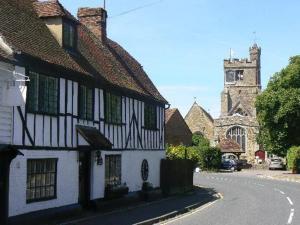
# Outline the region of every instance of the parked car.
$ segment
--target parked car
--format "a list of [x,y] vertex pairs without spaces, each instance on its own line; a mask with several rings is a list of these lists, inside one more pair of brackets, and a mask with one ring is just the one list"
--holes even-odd
[[232,154],[225,154],[222,156],[221,169],[224,169],[234,171],[241,171],[242,167],[242,162],[238,159],[236,155]]
[[269,170],[282,169],[282,170],[286,168],[285,167],[283,160],[279,158],[274,158],[270,160],[269,166]]

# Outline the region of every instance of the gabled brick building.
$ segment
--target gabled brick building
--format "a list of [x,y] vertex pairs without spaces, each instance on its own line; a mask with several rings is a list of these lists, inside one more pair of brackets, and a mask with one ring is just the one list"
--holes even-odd
[[167,109],[165,113],[165,140],[166,144],[170,145],[174,145],[174,146],[182,144],[188,146],[192,145],[192,133],[187,125],[184,120],[178,109],[174,108],[175,109]]
[[185,117],[185,121],[194,135],[196,132],[197,134],[201,134],[211,142],[213,142],[214,138],[214,120],[210,114],[208,112],[195,102],[194,103]]

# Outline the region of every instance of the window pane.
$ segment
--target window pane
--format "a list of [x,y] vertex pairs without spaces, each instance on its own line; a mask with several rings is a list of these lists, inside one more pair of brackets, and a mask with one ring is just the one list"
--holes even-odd
[[29,112],[36,112],[38,109],[38,76],[36,73],[32,72],[29,73],[30,82],[28,82],[27,98],[26,102],[28,107]]
[[243,151],[245,151],[246,141],[245,133],[245,129],[241,127],[234,127],[230,129],[227,132],[226,137],[229,139],[231,139],[237,142],[240,146]]
[[74,49],[76,45],[75,43],[76,33],[76,29],[74,25],[68,23],[64,23],[63,26],[63,45],[64,47]]
[[55,198],[56,182],[55,180],[57,171],[56,172],[56,167],[57,159],[29,159],[27,162],[27,186],[26,195],[27,201],[38,201],[42,200],[46,198]]
[[28,91],[26,103],[28,108],[29,113],[30,112],[38,112],[45,113],[56,114],[58,110],[58,82],[57,78],[50,77],[39,74],[32,72],[30,72],[30,81],[28,84]]
[[226,72],[226,82],[235,82],[235,72],[231,70],[227,71]]
[[105,118],[107,123],[113,123],[120,124],[122,121],[122,115],[121,96],[114,95],[110,93],[106,93],[106,97],[105,112]]
[[89,120],[93,120],[93,90],[91,88],[87,88],[87,96],[86,105],[87,119]]
[[121,183],[121,156],[119,155],[107,155],[105,158],[105,184],[108,185],[108,184],[113,185],[120,185]]
[[85,86],[81,85],[80,87],[79,106],[79,115],[81,119],[89,120],[93,120],[93,90],[92,88],[88,88]]
[[157,125],[156,112],[156,106],[147,104],[145,104],[144,109],[144,127],[147,129],[155,129],[157,128],[156,123]]

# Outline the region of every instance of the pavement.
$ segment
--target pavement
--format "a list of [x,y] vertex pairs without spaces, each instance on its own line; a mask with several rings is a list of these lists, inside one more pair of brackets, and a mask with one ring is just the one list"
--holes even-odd
[[[194,184],[201,185],[213,188],[224,197],[210,206],[201,210],[195,210],[182,216],[170,219],[160,224],[173,225],[258,225],[300,225],[300,184],[296,182],[292,182],[284,180],[270,179],[264,178],[260,176],[271,176],[280,177],[281,172],[265,171],[251,171],[245,170],[244,172],[222,173],[207,173],[203,172],[194,174]],[[291,174],[285,174],[282,172],[283,177]]]
[[294,182],[300,183],[300,174],[294,174],[290,171],[276,170],[269,171],[271,170],[253,170],[249,169],[251,170],[243,170],[242,172],[251,176],[256,175],[256,176],[261,178],[278,180]]
[[212,202],[218,199],[218,195],[213,189],[207,188],[195,187],[194,191],[189,193],[171,197],[152,202],[145,203],[136,207],[127,208],[108,213],[100,213],[98,212],[88,216],[70,221],[58,223],[56,224],[61,225],[120,225],[129,225],[133,224],[140,225],[153,224],[179,215],[185,213],[189,212],[196,208],[203,206],[208,203]]

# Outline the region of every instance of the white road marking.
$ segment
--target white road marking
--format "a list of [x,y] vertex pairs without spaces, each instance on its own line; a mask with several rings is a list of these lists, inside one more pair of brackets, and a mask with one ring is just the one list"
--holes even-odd
[[293,219],[294,213],[294,209],[291,209],[290,215],[288,220],[287,224],[291,224]]
[[[159,223],[157,224],[163,225],[170,224],[175,221],[179,220],[186,217],[203,210],[212,205],[216,203],[218,201],[216,200],[212,202],[210,202],[199,208],[191,211],[191,212],[184,214],[178,216],[174,218],[164,222]],[[223,200],[223,195],[219,193],[217,194],[221,200],[222,198]]]
[[283,195],[284,195],[286,194],[282,191],[276,188],[274,188],[274,190],[279,192]]
[[290,205],[293,205],[293,203],[289,197],[287,197],[288,202],[289,200]]

